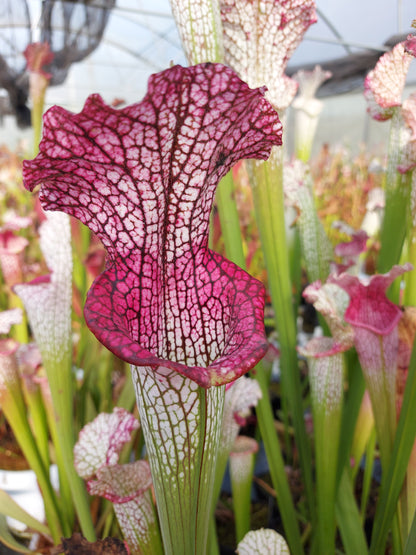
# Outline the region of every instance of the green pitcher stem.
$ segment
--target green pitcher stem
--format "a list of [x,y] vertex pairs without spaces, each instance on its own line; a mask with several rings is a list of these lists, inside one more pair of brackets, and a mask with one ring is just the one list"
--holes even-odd
[[[297,226],[299,230],[303,258],[309,282],[313,282],[319,280],[324,284],[330,272],[330,263],[335,257],[332,246],[317,213],[313,192],[313,186],[310,174],[306,174],[304,178],[305,182],[303,186],[305,190],[299,195],[299,201],[298,205],[300,213],[297,220]],[[325,325],[323,320],[322,324]]]
[[267,162],[250,161],[249,165],[257,225],[258,226],[268,274],[269,288],[271,295],[279,341],[282,385],[289,402],[295,432],[296,444],[299,450],[300,463],[305,486],[306,495],[309,509],[313,512],[314,502],[314,495],[312,477],[312,465],[310,444],[306,431],[304,419],[300,375],[296,350],[297,342],[296,322],[292,297],[292,287],[289,270],[290,266],[286,236],[282,165],[282,151],[275,148]]
[[69,537],[71,535],[74,523],[74,505],[72,500],[72,496],[68,481],[66,477],[66,471],[56,424],[55,412],[51,398],[50,389],[46,383],[42,390],[44,407],[46,411],[47,420],[52,441],[54,448],[54,458],[58,469],[59,481],[59,488],[61,507],[61,511],[64,521],[62,526],[65,537]]
[[[389,464],[396,430],[396,401],[394,393],[395,376],[390,376],[392,369],[384,367],[379,369],[378,375],[376,379],[372,379],[368,377],[368,372],[364,371],[366,378],[367,386],[371,400],[380,452],[381,463],[384,469],[387,469]],[[382,340],[380,337],[380,349],[383,349]]]
[[250,530],[251,494],[255,462],[255,454],[258,450],[258,443],[253,438],[240,435],[236,440],[232,451],[230,455],[230,464],[229,464],[233,502],[233,507],[235,520],[236,536],[236,543],[238,544]]
[[403,306],[416,306],[416,227],[412,227],[409,234],[408,245],[407,257],[407,261],[413,264],[414,269],[407,273],[405,277],[405,286],[403,302]]
[[182,24],[186,22],[183,26],[186,26],[185,34],[180,33],[182,42],[188,63],[191,65],[207,62],[224,62],[224,57],[222,37],[222,29],[220,13],[220,6],[218,0],[212,0],[204,2],[204,11],[202,14],[199,3],[192,0],[186,0],[186,2],[180,2],[177,0],[170,0],[171,9],[179,30],[182,31]]
[[18,308],[22,310],[22,322],[19,324],[15,324],[12,329],[11,334],[19,343],[24,344],[28,343],[29,341],[28,327],[27,320],[23,305],[19,297],[15,294],[11,292],[8,299],[7,305],[9,309]]
[[228,258],[233,262],[242,268],[246,270],[246,262],[243,250],[241,234],[240,221],[235,198],[235,190],[232,172],[229,172],[221,181],[217,189],[216,196],[216,201],[221,227],[221,233],[224,240],[225,250]]
[[62,360],[59,364],[54,360],[44,360],[44,365],[48,379],[53,403],[57,436],[65,468],[66,476],[72,495],[73,501],[81,529],[83,534],[88,541],[95,541],[96,537],[93,524],[90,510],[89,501],[83,480],[78,475],[74,466],[73,450],[74,444],[73,391],[73,384],[71,360],[69,358],[66,363]]
[[384,273],[390,270],[393,265],[399,263],[400,258],[408,224],[408,210],[411,176],[411,172],[402,176],[396,169],[400,162],[401,148],[401,143],[400,134],[402,130],[402,118],[399,110],[395,111],[391,124],[388,159],[388,165],[386,174],[385,191],[385,209],[380,237],[381,241],[381,246],[378,260],[377,269],[379,273]]
[[376,453],[377,437],[375,427],[373,427],[365,452],[365,463],[361,499],[361,519],[363,527],[365,523],[367,506],[372,484],[374,472],[373,472]]
[[316,490],[318,511],[317,516],[317,530],[319,553],[335,553],[335,505],[337,486],[338,452],[340,436],[343,392],[343,354],[339,353],[334,355],[315,358],[308,357],[310,376],[316,462]]
[[[220,555],[220,551],[218,541],[217,534],[215,516],[213,511],[210,518],[209,531],[208,549],[207,554],[210,555]],[[215,499],[215,496],[212,498]]]
[[[406,261],[412,263],[414,269],[404,275],[405,285],[403,303],[404,306],[416,306],[416,214],[416,210],[413,205],[413,201],[411,197],[409,209],[408,226],[406,239],[407,243]],[[406,181],[409,185],[410,192],[412,197],[414,193],[413,184],[416,174],[414,170],[406,174]]]
[[32,123],[33,131],[33,151],[35,157],[39,150],[39,144],[41,139],[42,129],[42,119],[44,108],[44,102],[46,90],[46,86],[45,89],[40,96],[36,99],[32,98],[33,106],[31,112]]
[[361,520],[356,501],[355,493],[348,467],[344,467],[342,474],[340,478],[335,508],[337,520],[346,554],[353,554],[368,555],[368,550],[367,543],[363,528],[361,524]]
[[416,504],[416,449],[414,445],[410,457],[404,485],[400,498],[402,521],[402,537],[406,538],[410,532],[413,518],[415,514]]
[[42,133],[42,120],[44,109],[44,104],[46,92],[50,81],[43,76],[30,72],[29,78],[30,88],[30,94],[32,102],[31,115],[31,122],[33,130],[33,155],[36,156],[39,151],[39,145]]
[[25,381],[25,377],[23,377],[22,384],[24,397],[28,407],[31,419],[33,434],[35,438],[39,453],[42,459],[44,465],[47,470],[50,466],[49,445],[49,433],[46,414],[42,399],[41,391],[37,385],[34,389],[30,384],[26,386]]
[[[409,366],[406,386],[404,392],[403,401],[392,452],[390,464],[383,474],[383,484],[381,489],[374,521],[370,554],[377,555],[385,552],[385,545],[397,508],[397,501],[402,490],[404,480],[408,465],[409,457],[414,444],[414,440],[416,433],[416,420],[414,416],[414,408],[416,404],[416,343],[412,351],[411,361]],[[393,524],[393,530],[399,528]],[[411,554],[406,550],[406,554]]]
[[169,369],[160,367],[155,371],[150,368],[132,366],[132,377],[136,392],[137,402],[152,474],[163,542],[166,555],[206,555],[208,535],[212,506],[212,495],[216,460],[221,428],[225,391],[225,387],[213,387],[204,390],[194,382]]
[[[274,424],[274,419],[270,404],[268,389],[268,381],[263,367],[260,363],[251,375],[259,384],[263,394],[258,403],[256,412],[262,437],[265,447],[273,485],[276,491],[277,499],[285,529],[286,538],[294,555],[303,553],[303,549],[293,501],[291,496],[280,447]],[[222,231],[224,221],[224,239],[227,257],[245,270],[246,264],[243,252],[239,217],[234,200],[234,184],[229,173],[221,182],[217,192],[216,200]],[[222,480],[223,470],[225,470],[226,461],[222,462],[220,456],[217,481],[215,493],[219,492],[219,488]],[[227,453],[224,458],[229,458]]]
[[[392,369],[384,365],[379,369],[377,379],[368,379],[368,375],[364,368],[364,373],[366,377],[367,385],[372,403],[375,425],[380,452],[380,456],[383,472],[381,490],[390,488],[390,483],[386,480],[387,472],[390,466],[396,430],[396,401],[394,393],[395,381],[395,377],[390,376]],[[400,511],[398,511],[391,522],[391,526],[393,547],[393,552],[398,554],[401,553],[401,518]],[[383,352],[383,338],[380,336],[380,351]]]

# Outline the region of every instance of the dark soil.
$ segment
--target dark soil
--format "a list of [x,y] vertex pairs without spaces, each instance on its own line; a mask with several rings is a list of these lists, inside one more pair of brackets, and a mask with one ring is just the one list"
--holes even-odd
[[2,420],[0,423],[0,468],[6,470],[26,470],[30,468],[20,449],[16,443],[16,441],[10,428],[6,421]]

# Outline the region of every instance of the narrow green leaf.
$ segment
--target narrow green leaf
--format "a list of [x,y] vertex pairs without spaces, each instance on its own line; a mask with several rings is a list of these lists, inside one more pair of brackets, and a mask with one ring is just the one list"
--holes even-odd
[[341,533],[343,544],[345,549],[346,555],[365,555],[369,552],[361,523],[360,513],[357,506],[352,488],[352,484],[347,469],[344,469],[340,482],[336,504],[336,516]]
[[403,555],[413,555],[416,551],[416,512],[415,514],[412,523],[410,531],[406,542],[404,551]]
[[366,461],[364,473],[362,491],[361,501],[361,505],[362,523],[365,519],[366,509],[370,493],[371,483],[373,476],[373,469],[375,456],[376,436],[376,432],[374,427],[370,436],[366,451]]
[[32,555],[34,555],[34,552],[26,547],[19,543],[10,532],[6,521],[6,517],[0,513],[0,542],[7,546],[9,548],[17,552],[22,553],[29,553]]
[[286,473],[280,445],[273,423],[274,422],[272,410],[268,394],[268,382],[265,371],[261,363],[256,366],[255,377],[262,390],[262,397],[259,401],[256,410],[260,432],[263,440],[270,471],[273,486],[276,490],[277,502],[283,521],[285,538],[287,539],[292,555],[302,555],[304,552],[301,541],[298,523]]
[[0,514],[6,516],[13,518],[44,535],[49,536],[51,535],[49,528],[30,515],[13,500],[11,496],[4,491],[0,489]]
[[348,390],[345,398],[340,437],[341,437],[338,465],[337,482],[341,479],[344,467],[348,464],[350,455],[354,432],[365,388],[365,384],[364,379],[358,358],[355,350],[351,350],[345,353],[346,360],[346,364],[348,371]]

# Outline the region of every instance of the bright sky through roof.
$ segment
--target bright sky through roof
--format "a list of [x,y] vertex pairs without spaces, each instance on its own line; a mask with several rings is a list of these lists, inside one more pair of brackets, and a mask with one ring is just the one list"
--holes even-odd
[[[67,80],[62,87],[50,87],[47,97],[47,104],[57,103],[73,110],[79,110],[88,94],[98,91],[109,103],[115,98],[123,98],[128,102],[138,101],[145,93],[148,76],[167,67],[172,63],[186,64],[171,12],[169,0],[117,0],[109,19],[102,43],[87,59],[72,66]],[[415,0],[337,0],[317,0],[318,22],[310,28],[304,41],[292,57],[291,64],[297,66],[336,58],[361,50],[356,46],[379,48],[389,37],[400,32],[410,32],[411,21],[416,17]],[[41,0],[28,0],[31,16],[33,36],[37,38],[36,27],[39,17]]]
[[[146,92],[148,78],[152,73],[162,70],[173,63],[186,64],[176,27],[171,14],[169,0],[116,0],[116,6],[111,12],[102,42],[96,50],[82,62],[73,64],[63,86],[48,88],[45,107],[56,104],[76,112],[80,110],[89,94],[99,92],[106,102],[122,98],[128,103],[139,102]],[[309,29],[304,40],[293,55],[289,65],[298,66],[334,59],[368,48],[382,49],[383,43],[395,34],[412,32],[411,23],[416,17],[416,0],[317,0],[318,22]],[[40,14],[41,0],[27,0],[31,14],[32,34],[34,40],[38,39],[37,27]],[[18,29],[19,22],[10,35],[16,38],[16,50],[21,53],[26,45],[27,35],[22,28]],[[0,0],[0,16],[4,5],[12,14],[12,18],[22,18],[14,0]],[[416,80],[416,62],[411,65],[410,79]],[[23,69],[25,62],[22,55],[19,62]]]
[[[115,97],[124,97],[129,103],[143,97],[148,76],[155,71],[159,71],[172,63],[185,63],[179,39],[172,17],[168,0],[118,0],[111,14],[101,45],[87,60],[73,65],[65,86],[51,88],[47,99],[48,103],[60,103],[72,109],[78,109],[90,92],[100,92],[108,102]],[[335,44],[339,39],[351,45],[350,50],[357,51],[354,45],[380,47],[386,39],[400,31],[407,32],[416,13],[414,0],[402,0],[398,2],[391,0],[345,0],[335,2],[331,0],[317,0],[319,22],[308,30],[305,40],[294,54],[291,63],[295,65],[332,59],[345,55],[348,47]],[[40,11],[40,0],[29,0],[34,35]]]

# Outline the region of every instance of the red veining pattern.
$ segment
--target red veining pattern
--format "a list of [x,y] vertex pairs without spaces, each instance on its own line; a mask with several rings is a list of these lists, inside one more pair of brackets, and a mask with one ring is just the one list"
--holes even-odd
[[267,347],[263,324],[263,286],[233,264],[207,248],[209,215],[217,183],[240,158],[267,158],[273,145],[281,145],[281,123],[260,89],[252,90],[231,70],[219,64],[202,64],[190,68],[174,67],[150,78],[148,92],[143,101],[120,110],[105,105],[99,96],[91,95],[81,113],[74,115],[58,107],[50,109],[44,117],[44,134],[37,159],[24,164],[25,187],[32,190],[41,183],[40,198],[44,209],[64,211],[78,218],[100,237],[109,254],[107,269],[95,281],[89,293],[85,309],[87,323],[99,340],[118,356],[135,365],[162,366],[174,369],[205,387],[232,381],[252,367],[263,355]]
[[375,120],[383,121],[391,118],[395,108],[401,105],[402,101],[402,95],[412,56],[405,50],[403,42],[397,44],[393,49],[380,57],[374,69],[369,72],[364,82],[364,96],[368,104],[366,109]]
[[85,479],[91,478],[102,467],[114,465],[118,463],[120,453],[125,444],[131,440],[132,431],[139,428],[139,423],[137,419],[126,410],[120,407],[115,407],[112,413],[101,413],[92,421],[83,427],[79,434],[78,440],[74,447],[74,465],[77,471],[78,475]]

